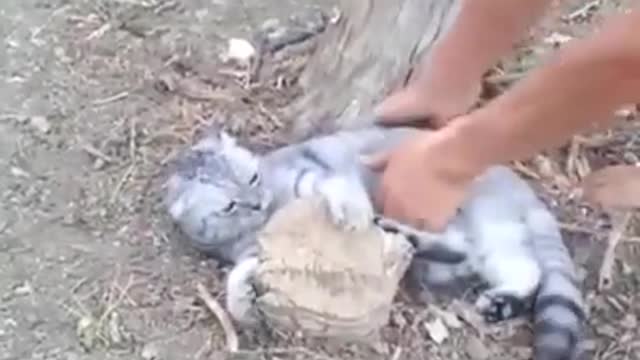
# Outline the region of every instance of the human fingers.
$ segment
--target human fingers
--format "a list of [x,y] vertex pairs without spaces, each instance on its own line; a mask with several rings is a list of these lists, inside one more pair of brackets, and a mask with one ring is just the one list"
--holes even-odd
[[447,226],[449,222],[456,214],[465,197],[465,193],[463,190],[441,189],[437,193],[435,192],[430,196],[431,200],[428,206],[421,207],[420,221],[419,228],[429,231],[442,231]]
[[404,224],[415,226],[415,219],[412,219],[409,209],[407,209],[406,198],[404,198],[400,188],[404,185],[402,184],[398,184],[389,180],[389,174],[385,174],[386,176],[381,183],[380,188],[377,194],[377,202],[380,206],[381,211],[384,216],[395,220]]

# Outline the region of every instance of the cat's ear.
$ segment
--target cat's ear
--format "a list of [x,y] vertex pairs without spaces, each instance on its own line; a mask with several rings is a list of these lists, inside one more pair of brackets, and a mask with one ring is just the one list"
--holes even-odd
[[231,147],[236,145],[236,138],[231,135],[222,129],[219,133],[219,138],[223,147]]
[[192,150],[208,151],[216,151],[220,150],[222,144],[219,137],[216,135],[209,135],[199,140],[194,146],[193,144]]
[[218,151],[225,146],[225,140],[223,140],[222,130],[215,128],[209,128],[203,132],[202,136],[193,146],[193,150],[210,151]]
[[224,148],[234,147],[236,144],[236,138],[234,137],[224,130],[220,129],[213,129],[213,128],[206,131],[205,136],[193,147],[197,150],[211,150],[218,151]]

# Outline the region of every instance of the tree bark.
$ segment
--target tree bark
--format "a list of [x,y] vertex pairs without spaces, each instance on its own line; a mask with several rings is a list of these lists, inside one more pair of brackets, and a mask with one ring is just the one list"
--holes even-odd
[[288,134],[289,140],[297,141],[319,133],[362,126],[366,120],[358,116],[369,111],[392,90],[405,84],[416,61],[428,54],[434,43],[450,25],[458,10],[460,0],[342,0],[341,5],[342,15],[337,24],[324,33],[300,78],[303,94],[284,110],[285,118],[292,119]]

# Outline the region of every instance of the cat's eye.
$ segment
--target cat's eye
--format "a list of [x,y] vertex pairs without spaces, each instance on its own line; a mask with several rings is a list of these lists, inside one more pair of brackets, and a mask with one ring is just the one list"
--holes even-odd
[[255,186],[259,182],[260,178],[258,173],[256,173],[250,178],[249,183],[250,186]]
[[236,205],[237,205],[235,201],[230,201],[227,206],[222,209],[223,212],[228,213],[232,212],[236,207]]

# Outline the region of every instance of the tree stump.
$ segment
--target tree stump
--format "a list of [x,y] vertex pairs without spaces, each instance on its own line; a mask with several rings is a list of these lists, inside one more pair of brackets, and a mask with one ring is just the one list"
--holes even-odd
[[413,65],[423,56],[427,56],[436,40],[449,28],[459,8],[459,0],[365,0],[355,1],[343,0],[341,4],[342,15],[338,23],[323,34],[300,78],[303,94],[284,110],[284,117],[290,120],[291,128],[287,130],[289,141],[298,141],[319,133],[361,126],[363,120],[357,116],[368,111],[393,89],[403,86],[410,75]]

